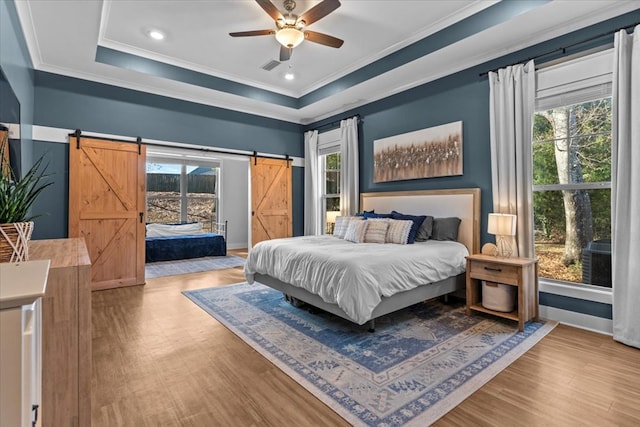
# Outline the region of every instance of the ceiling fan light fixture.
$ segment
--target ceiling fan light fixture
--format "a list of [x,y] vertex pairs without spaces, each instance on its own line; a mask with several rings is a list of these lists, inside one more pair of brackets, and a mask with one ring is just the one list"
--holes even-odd
[[288,48],[293,48],[299,45],[303,41],[305,37],[303,32],[295,28],[290,27],[286,27],[277,31],[275,36],[277,41],[284,46]]

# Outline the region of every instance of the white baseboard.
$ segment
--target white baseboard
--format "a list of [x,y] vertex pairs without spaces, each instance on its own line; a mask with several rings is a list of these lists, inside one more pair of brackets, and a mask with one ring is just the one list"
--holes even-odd
[[566,325],[603,334],[608,335],[612,335],[612,320],[570,311],[559,309],[558,308],[541,305],[539,307],[539,313],[540,317],[545,319],[554,320]]
[[247,242],[227,242],[227,249],[243,249],[247,248]]

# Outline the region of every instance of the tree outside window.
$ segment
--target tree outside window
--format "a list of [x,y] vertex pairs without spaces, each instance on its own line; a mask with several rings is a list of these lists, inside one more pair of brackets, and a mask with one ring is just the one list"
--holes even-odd
[[[610,262],[611,222],[611,97],[583,103],[563,106],[536,113],[534,118],[533,169],[534,230],[536,255],[539,260],[540,276],[562,281],[610,286],[610,263],[607,269],[606,261]],[[593,261],[584,255],[592,255],[596,250],[606,265],[599,265],[598,279],[596,284],[584,265]]]

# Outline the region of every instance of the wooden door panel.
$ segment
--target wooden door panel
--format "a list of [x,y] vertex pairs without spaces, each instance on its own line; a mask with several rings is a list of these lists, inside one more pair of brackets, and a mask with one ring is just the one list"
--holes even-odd
[[252,244],[254,245],[260,241],[283,237],[292,237],[292,176],[290,163],[286,160],[254,158],[251,162],[252,208]]
[[145,195],[145,147],[129,143],[81,137],[78,149],[76,137],[72,137],[70,142],[69,191],[69,237],[84,237],[92,264],[92,289],[103,289],[144,283],[144,241],[145,225],[140,213],[144,213]]

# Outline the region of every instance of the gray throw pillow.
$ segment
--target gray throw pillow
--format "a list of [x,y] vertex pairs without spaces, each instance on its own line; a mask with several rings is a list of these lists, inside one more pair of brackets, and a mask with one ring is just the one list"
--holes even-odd
[[461,222],[461,219],[456,217],[450,217],[448,218],[434,218],[433,223],[433,229],[431,239],[436,240],[444,240],[457,241],[458,235],[459,226]]
[[417,232],[416,236],[415,241],[420,242],[426,241],[430,239],[432,235],[433,230],[433,226],[434,216],[427,216],[423,222]]

